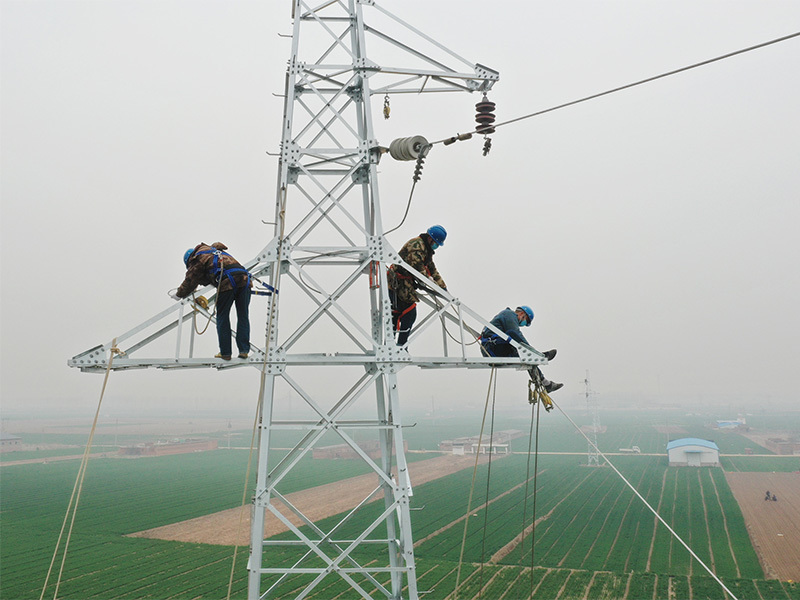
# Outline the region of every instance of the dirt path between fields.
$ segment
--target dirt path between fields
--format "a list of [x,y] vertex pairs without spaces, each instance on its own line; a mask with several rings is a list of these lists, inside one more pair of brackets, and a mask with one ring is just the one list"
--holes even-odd
[[[236,508],[160,527],[129,534],[128,536],[199,543],[248,546],[250,538],[250,515],[251,505],[247,504],[243,509]],[[367,474],[289,494],[286,499],[313,522],[351,510],[366,498],[377,487],[377,474]],[[417,486],[473,466],[475,462],[475,456],[444,455],[439,457],[409,463],[409,470],[413,486]],[[265,538],[288,530],[287,526],[268,510],[265,525]],[[275,503],[294,525],[301,526],[303,522],[282,503]],[[381,500],[384,496],[379,492],[370,502]],[[488,462],[488,456],[479,458],[481,463]]]
[[[734,472],[724,474],[742,511],[751,540],[758,555],[767,578],[785,580],[800,580],[800,474],[792,473],[771,473]],[[764,501],[766,489],[777,497],[777,501]]]
[[[0,462],[0,467],[33,464],[45,464],[62,461],[83,459],[84,455],[82,454],[77,454],[75,455],[61,455],[39,458],[24,459],[13,461]],[[109,452],[104,452],[100,453],[93,453],[88,456],[92,459],[97,458],[106,458],[110,456],[116,456],[115,453]]]

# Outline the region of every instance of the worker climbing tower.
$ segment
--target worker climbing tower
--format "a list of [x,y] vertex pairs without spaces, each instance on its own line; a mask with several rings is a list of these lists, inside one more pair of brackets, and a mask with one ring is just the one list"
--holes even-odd
[[[468,347],[489,322],[403,261],[385,238],[378,184],[378,164],[382,160],[416,161],[416,177],[431,146],[418,131],[393,141],[376,139],[372,97],[382,100],[384,116],[389,117],[391,96],[451,92],[477,92],[483,98],[479,133],[490,134],[494,106],[485,96],[499,77],[497,72],[463,58],[382,8],[376,0],[345,0],[311,5],[295,0],[292,9],[293,31],[286,78],[272,239],[246,266],[268,291],[264,347],[253,346],[249,359],[228,361],[195,355],[196,329],[190,323],[200,315],[213,320],[214,287],[198,291],[210,301],[207,307],[188,298],[113,340],[73,357],[68,364],[86,371],[105,371],[113,357],[113,370],[152,367],[164,369],[211,367],[222,370],[249,365],[261,371],[257,427],[257,472],[250,515],[249,598],[305,597],[334,579],[352,588],[361,597],[418,598],[411,518],[413,489],[406,460],[398,373],[404,368],[527,368],[548,363],[541,353],[516,344],[520,357],[483,357]],[[363,460],[371,476],[358,506],[341,508],[337,515],[320,522],[316,509],[291,494],[299,485],[293,471],[323,447],[333,446]],[[403,266],[422,286],[420,316],[409,339],[410,352],[395,345],[385,270],[393,264]],[[334,488],[323,503],[336,505]],[[435,348],[418,356],[415,348]],[[174,344],[159,342],[174,335]],[[491,145],[486,137],[484,155]]]

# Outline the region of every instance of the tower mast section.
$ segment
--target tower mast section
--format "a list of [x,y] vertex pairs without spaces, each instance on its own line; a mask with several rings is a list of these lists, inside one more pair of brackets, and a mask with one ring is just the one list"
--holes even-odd
[[[258,457],[250,523],[248,600],[290,595],[301,598],[317,592],[332,580],[345,582],[359,597],[418,598],[410,509],[413,490],[406,460],[398,374],[404,368],[510,368],[522,370],[548,363],[542,352],[513,342],[519,357],[478,357],[466,347],[486,326],[499,336],[504,334],[447,290],[431,289],[432,281],[402,260],[384,236],[376,167],[390,144],[380,145],[375,135],[370,98],[376,94],[422,94],[449,92],[488,92],[499,79],[498,72],[466,60],[387,12],[373,0],[338,0],[312,6],[302,0],[293,0],[293,35],[286,77],[272,240],[245,266],[257,280],[268,280],[275,292],[269,297],[264,348],[253,344],[247,360],[222,361],[197,349],[193,318],[198,314],[214,321],[215,287],[198,290],[209,300],[208,309],[186,298],[108,342],[75,355],[67,364],[87,372],[106,370],[112,350],[124,352],[113,360],[112,370],[256,367],[262,373],[258,427]],[[375,484],[352,509],[317,524],[309,510],[291,495],[298,483],[291,476],[316,450],[334,441],[367,464]],[[429,353],[411,356],[395,344],[385,269],[394,264],[402,266],[429,295],[421,295],[419,309],[426,313],[415,325],[408,343]]]

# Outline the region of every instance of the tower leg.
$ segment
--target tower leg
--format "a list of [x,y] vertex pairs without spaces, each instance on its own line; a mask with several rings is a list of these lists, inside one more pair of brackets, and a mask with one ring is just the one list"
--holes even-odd
[[392,427],[386,430],[388,447],[384,454],[391,463],[393,449],[396,457],[397,467],[396,486],[391,499],[396,503],[395,517],[399,523],[397,529],[392,517],[387,518],[387,527],[390,533],[390,558],[394,561],[390,566],[399,567],[393,574],[393,598],[400,599],[403,585],[401,570],[405,570],[409,600],[418,600],[413,542],[410,513],[410,499],[413,493],[406,460],[396,373],[390,373],[385,376],[389,403],[389,423]]
[[266,506],[269,500],[268,492],[266,488],[266,481],[269,470],[268,458],[270,445],[270,424],[272,420],[272,414],[274,383],[275,375],[265,375],[263,398],[259,407],[258,432],[259,438],[257,464],[257,476],[255,493],[252,503],[251,517],[250,554],[248,564],[248,600],[258,600],[261,593],[261,570],[263,562],[263,544]]

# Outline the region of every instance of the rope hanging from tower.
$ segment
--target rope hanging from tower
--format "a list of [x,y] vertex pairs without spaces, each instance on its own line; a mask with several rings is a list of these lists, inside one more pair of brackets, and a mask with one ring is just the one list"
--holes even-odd
[[103,401],[112,367],[114,356],[126,354],[117,347],[117,338],[113,338],[111,345],[108,362],[94,418],[75,482],[50,564],[47,572],[39,600],[43,600],[64,535],[65,531],[67,531],[54,591],[53,600],[57,599],[69,548],[75,520],[81,496],[94,436],[96,431]]

